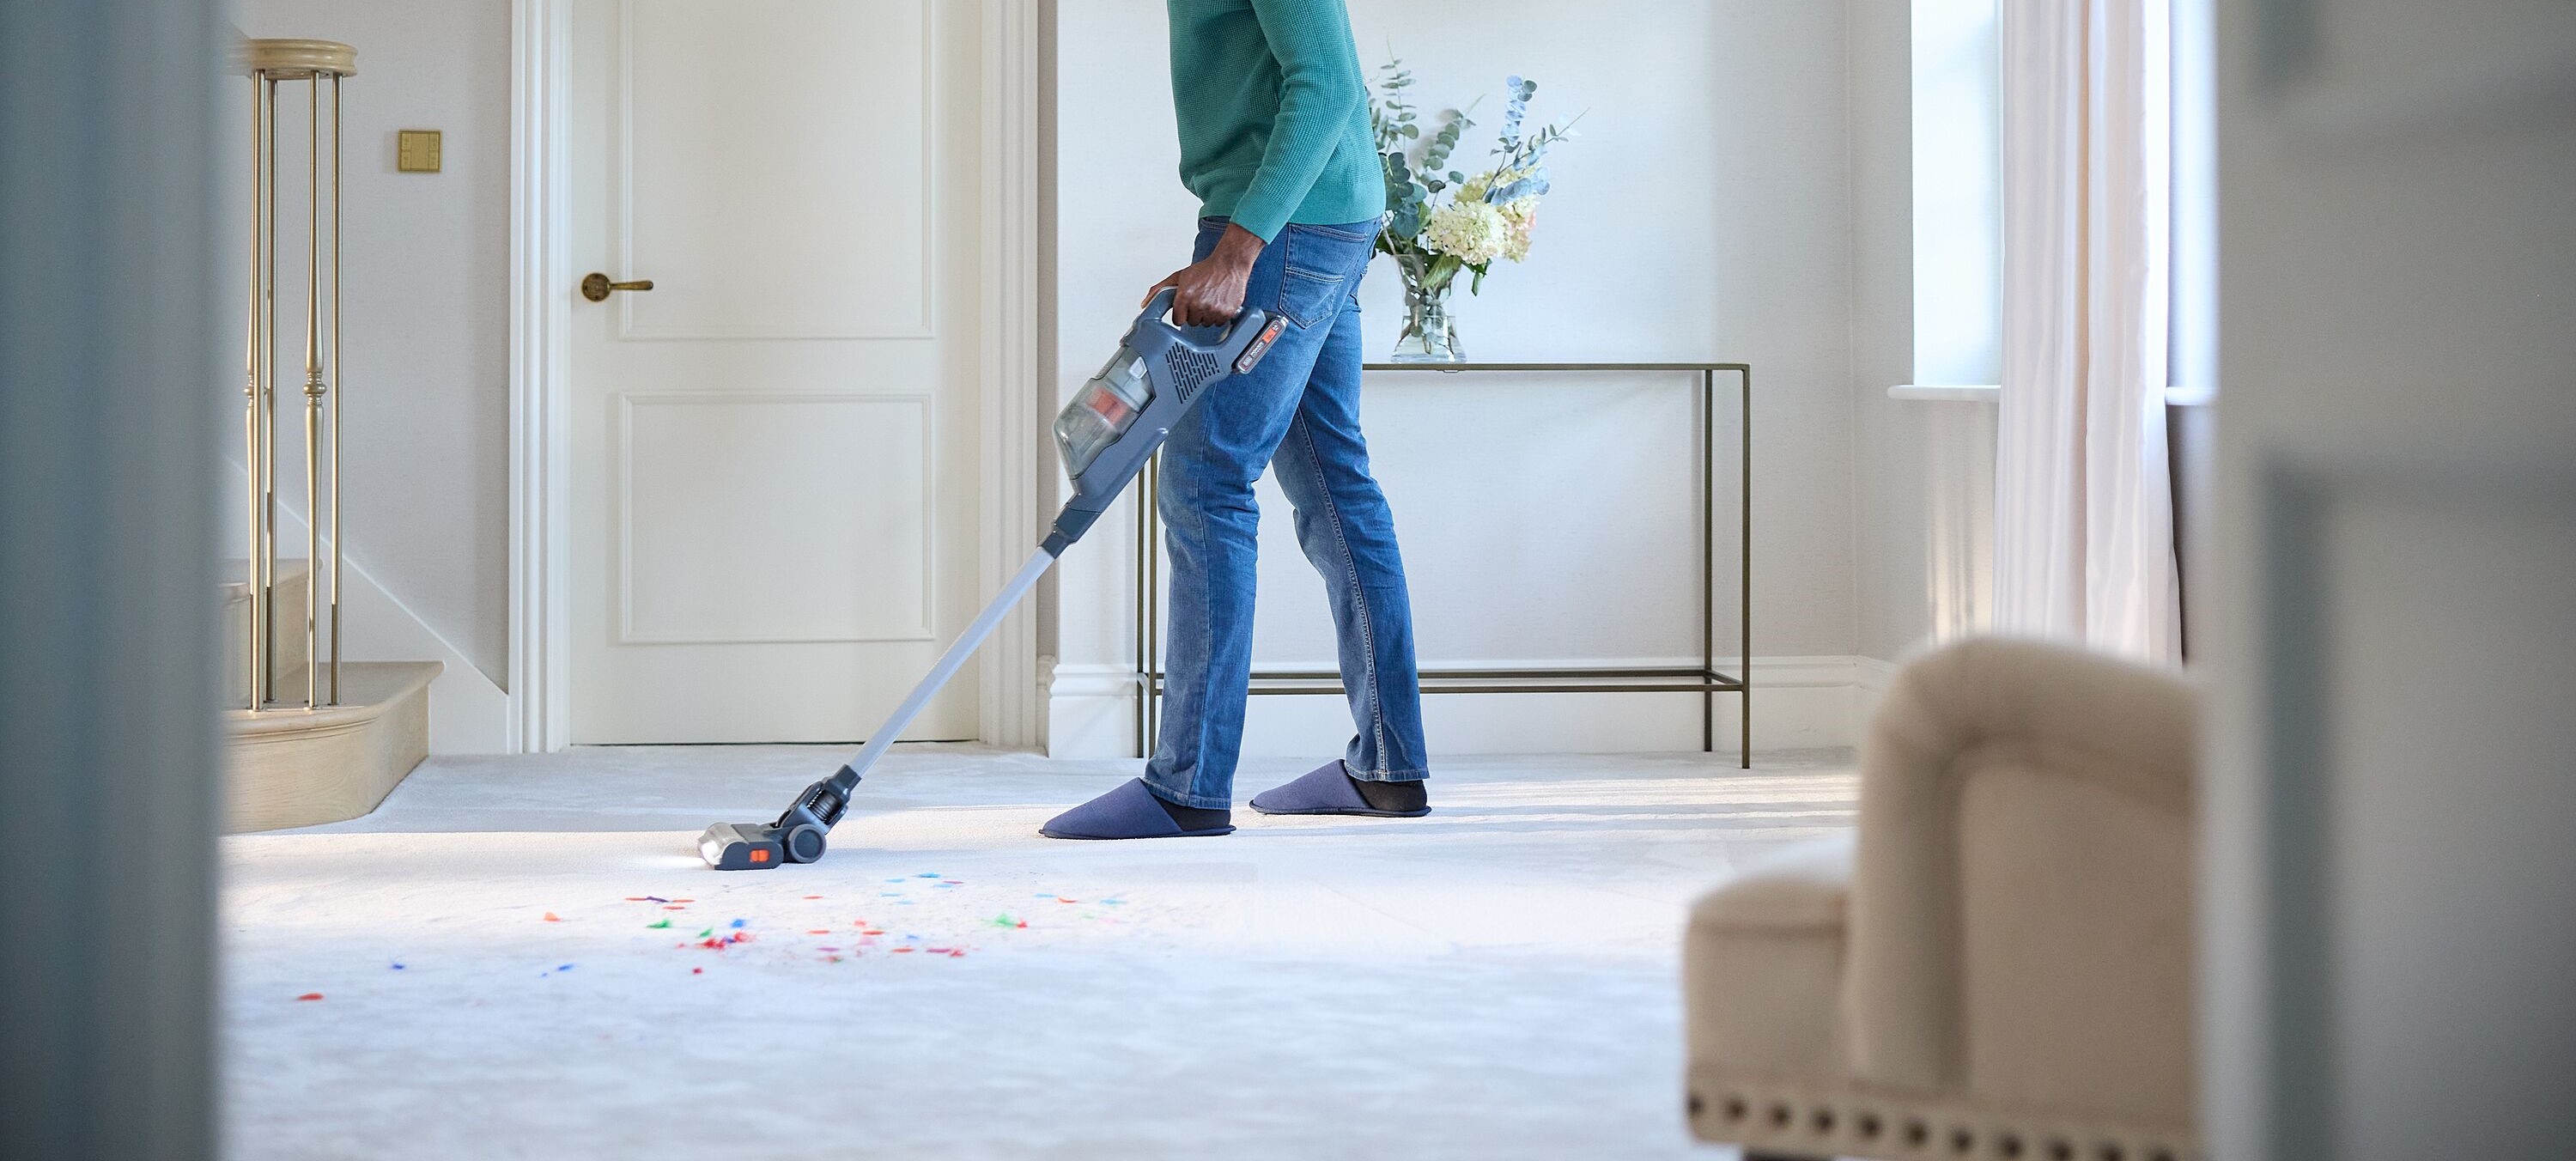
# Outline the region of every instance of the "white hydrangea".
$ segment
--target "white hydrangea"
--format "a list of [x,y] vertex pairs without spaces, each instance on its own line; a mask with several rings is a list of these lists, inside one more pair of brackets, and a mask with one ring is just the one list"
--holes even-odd
[[1510,244],[1510,228],[1500,207],[1478,200],[1457,200],[1432,212],[1425,226],[1424,239],[1434,250],[1454,256],[1470,266],[1488,262],[1505,254]]
[[1506,225],[1508,237],[1502,256],[1514,262],[1522,261],[1528,255],[1539,197],[1532,195],[1514,199],[1500,206],[1501,216]]

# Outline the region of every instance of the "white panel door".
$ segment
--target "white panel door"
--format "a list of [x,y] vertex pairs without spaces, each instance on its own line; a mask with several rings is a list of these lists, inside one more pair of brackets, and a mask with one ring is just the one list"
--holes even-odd
[[[975,6],[918,0],[583,0],[571,17],[571,269],[654,284],[594,302],[574,293],[570,396],[574,549],[571,737],[576,743],[858,741],[874,728],[974,610],[977,96]],[[910,737],[958,740],[975,736],[975,670],[967,669],[927,711]]]

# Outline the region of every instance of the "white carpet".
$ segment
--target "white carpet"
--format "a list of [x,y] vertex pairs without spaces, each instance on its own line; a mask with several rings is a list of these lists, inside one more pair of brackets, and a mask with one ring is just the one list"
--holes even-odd
[[[1676,937],[1684,905],[1751,853],[1850,822],[1855,786],[1845,753],[1776,757],[1751,774],[1707,755],[1453,760],[1431,785],[1435,814],[1423,820],[1270,819],[1239,808],[1233,837],[1069,844],[1036,837],[1039,821],[1131,775],[1133,763],[1059,762],[961,747],[902,747],[870,779],[823,863],[768,872],[709,873],[691,853],[696,830],[714,819],[763,819],[843,756],[839,750],[723,747],[584,750],[550,757],[433,760],[373,815],[344,825],[225,839],[227,1123],[235,1158],[1386,1157],[1706,1158],[1682,1129]],[[1245,770],[1239,797],[1301,771],[1264,763]]]

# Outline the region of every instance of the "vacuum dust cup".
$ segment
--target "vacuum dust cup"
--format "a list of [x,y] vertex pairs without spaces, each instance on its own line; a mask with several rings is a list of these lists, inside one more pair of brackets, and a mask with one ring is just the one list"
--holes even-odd
[[1153,397],[1145,359],[1123,343],[1098,373],[1088,380],[1055,421],[1054,429],[1068,477],[1078,479],[1103,450],[1115,443],[1141,415]]

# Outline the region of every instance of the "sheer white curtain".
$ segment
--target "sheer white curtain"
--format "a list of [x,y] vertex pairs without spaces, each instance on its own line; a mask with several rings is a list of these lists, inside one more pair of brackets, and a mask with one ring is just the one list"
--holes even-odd
[[2003,315],[1996,493],[1994,624],[1999,631],[2058,638],[2145,660],[2179,661],[2180,633],[2163,390],[2167,381],[2170,137],[2170,28],[2168,0],[2002,0]]

